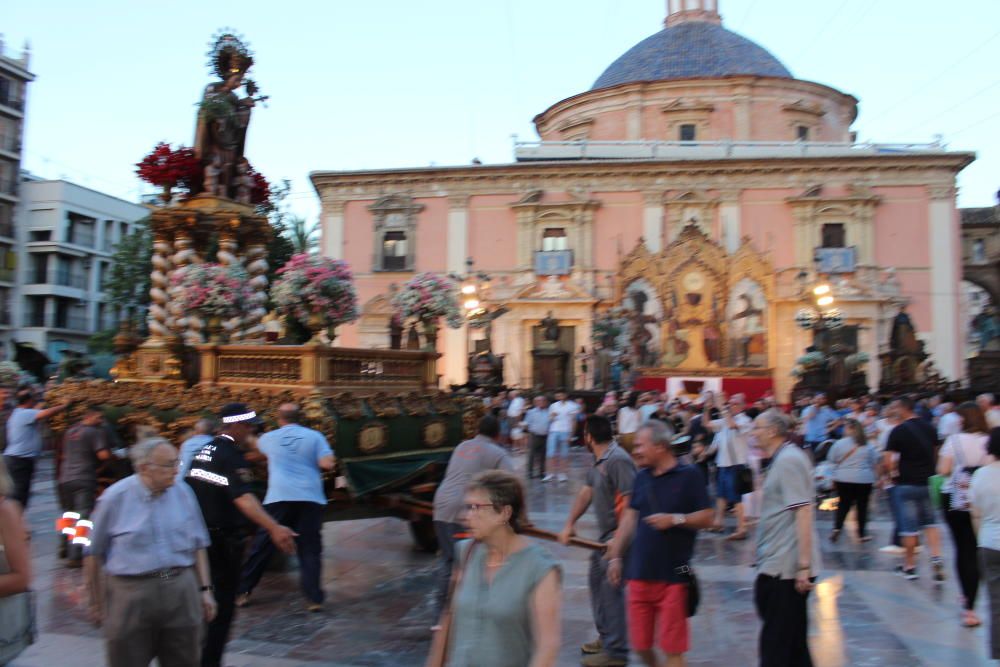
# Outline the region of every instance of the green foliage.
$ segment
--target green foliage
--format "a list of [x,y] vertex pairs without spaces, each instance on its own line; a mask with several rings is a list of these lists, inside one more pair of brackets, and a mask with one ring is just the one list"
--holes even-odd
[[107,296],[107,301],[115,311],[118,320],[129,319],[138,323],[143,312],[150,302],[150,274],[152,270],[152,236],[149,229],[149,217],[137,222],[133,233],[122,238],[115,248],[109,269],[102,287]]
[[114,349],[114,345],[113,340],[117,332],[114,330],[108,330],[95,333],[88,338],[87,343],[88,352],[91,354],[100,354],[113,353]]
[[320,226],[318,222],[310,223],[304,218],[300,216],[292,216],[288,218],[286,232],[293,245],[295,254],[311,254],[318,250]]
[[285,179],[271,188],[271,198],[272,208],[268,215],[273,234],[268,246],[269,283],[273,284],[276,278],[276,273],[295,253],[295,247],[287,235],[287,231],[291,216],[287,201],[291,188],[290,180]]

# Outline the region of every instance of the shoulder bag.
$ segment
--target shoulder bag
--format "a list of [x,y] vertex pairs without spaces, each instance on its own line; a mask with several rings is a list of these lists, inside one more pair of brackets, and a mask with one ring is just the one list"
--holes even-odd
[[972,475],[980,466],[967,466],[961,451],[963,447],[961,433],[955,436],[953,451],[956,466],[952,475],[952,491],[950,499],[950,511],[970,511],[969,492]]
[[742,495],[754,492],[754,485],[753,472],[747,464],[737,464],[735,454],[733,447],[733,442],[734,432],[738,433],[738,428],[732,428],[726,423],[725,429],[730,432],[726,434],[726,447],[728,452],[731,465],[738,466],[737,479],[737,492]]

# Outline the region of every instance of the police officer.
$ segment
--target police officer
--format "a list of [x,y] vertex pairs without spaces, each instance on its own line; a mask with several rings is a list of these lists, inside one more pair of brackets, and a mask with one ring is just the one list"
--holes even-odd
[[249,486],[253,475],[242,448],[262,423],[255,412],[242,403],[231,403],[223,407],[219,414],[221,429],[218,435],[204,446],[193,458],[185,479],[195,492],[211,537],[208,553],[218,612],[214,620],[209,624],[201,663],[203,667],[219,667],[235,610],[235,601],[246,543],[252,523],[267,531],[273,543],[285,553],[294,553],[296,532],[278,523],[265,511]]

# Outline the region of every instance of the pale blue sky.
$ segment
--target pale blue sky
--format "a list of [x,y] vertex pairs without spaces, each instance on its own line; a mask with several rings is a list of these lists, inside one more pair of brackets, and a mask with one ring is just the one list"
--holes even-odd
[[[252,74],[271,101],[255,111],[248,141],[248,157],[270,180],[292,179],[295,210],[312,217],[319,206],[306,174],[313,170],[466,164],[475,156],[489,163],[512,161],[511,135],[535,139],[531,118],[557,101],[588,89],[608,64],[641,39],[661,29],[665,0],[407,0],[242,2],[176,0],[172,2],[37,0],[5,3],[0,23],[10,51],[30,39],[37,81],[30,87],[24,167],[44,177],[62,177],[133,200],[141,187],[132,167],[157,141],[192,144],[196,101],[209,78],[205,55],[210,37],[220,27],[231,26],[248,38],[258,58]],[[980,159],[961,175],[961,206],[991,206],[1000,183],[1000,0],[970,0],[949,4],[920,0],[719,0],[725,26],[767,47],[799,78],[831,85],[860,99],[860,116],[854,127],[861,140],[926,142],[940,133],[953,149],[977,150]]]

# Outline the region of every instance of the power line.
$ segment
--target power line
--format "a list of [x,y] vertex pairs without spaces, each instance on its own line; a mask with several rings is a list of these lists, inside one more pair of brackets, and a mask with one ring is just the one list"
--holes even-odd
[[754,8],[757,3],[757,0],[751,0],[746,11],[745,11],[737,25],[741,31],[743,27],[748,19],[752,14]]
[[1000,117],[1000,112],[996,112],[987,117],[968,125],[960,130],[949,134],[948,137],[952,138],[982,125],[996,118]]
[[996,31],[988,39],[977,46],[934,76],[920,84],[915,90],[884,110],[875,117],[872,122],[879,120],[890,112],[912,99],[925,90],[926,86],[938,80],[948,74],[959,65],[978,53],[981,50],[1000,36],[1000,30]]
[[803,60],[806,55],[810,52],[836,21],[837,17],[841,14],[844,8],[849,4],[851,0],[843,0],[843,1],[829,19],[824,21],[820,29],[812,39],[808,43],[806,47],[799,56],[798,60]]
[[973,95],[966,98],[945,110],[933,116],[902,132],[899,136],[904,136],[913,131],[920,129],[925,125],[965,105],[969,102],[1000,86],[1000,80],[996,81],[987,87],[982,89]]

